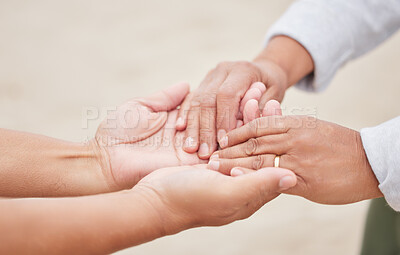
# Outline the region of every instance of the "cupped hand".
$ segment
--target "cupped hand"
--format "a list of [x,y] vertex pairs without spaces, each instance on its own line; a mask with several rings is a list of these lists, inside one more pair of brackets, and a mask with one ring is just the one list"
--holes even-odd
[[210,163],[210,167],[227,174],[233,166],[245,167],[241,170],[246,173],[260,168],[273,166],[275,155],[280,155],[280,167],[293,170],[298,178],[298,184],[284,193],[298,195],[315,202],[327,204],[346,204],[382,196],[378,186],[378,182],[370,166],[363,147],[359,132],[331,123],[305,116],[270,116],[256,119],[244,126],[230,132],[222,140],[221,145],[224,149],[219,151]]
[[[173,234],[188,228],[203,226],[218,226],[226,224],[249,217],[266,203],[278,196],[280,192],[295,185],[296,181],[295,175],[289,170],[274,168],[266,168],[253,173],[241,176],[235,177],[224,175],[216,171],[206,169],[206,165],[199,165],[195,166],[186,166],[166,168],[157,170],[148,175],[139,182],[131,191],[137,192],[148,201],[159,214],[164,228],[164,234]],[[287,181],[289,178],[291,182]]]
[[182,150],[183,133],[176,131],[175,126],[178,112],[177,108],[189,92],[189,85],[185,83],[181,83],[163,90],[159,93],[149,97],[132,99],[121,105],[114,111],[112,111],[100,125],[92,142],[101,162],[102,169],[112,188],[118,190],[132,187],[142,178],[154,170],[165,167],[173,166],[198,164],[204,162],[198,158],[196,154],[188,154]]
[[207,74],[197,90],[187,97],[180,109],[177,127],[180,131],[186,129],[185,134],[185,138],[184,151],[191,153],[198,152],[199,157],[203,159],[208,159],[213,152],[217,149],[217,141],[230,131],[237,127],[243,119],[243,110],[244,106],[248,100],[253,99],[260,100],[260,108],[263,108],[265,103],[271,99],[282,100],[287,86],[287,79],[286,74],[280,66],[271,61],[265,60],[250,62],[243,61],[235,62],[225,62],[221,63]]

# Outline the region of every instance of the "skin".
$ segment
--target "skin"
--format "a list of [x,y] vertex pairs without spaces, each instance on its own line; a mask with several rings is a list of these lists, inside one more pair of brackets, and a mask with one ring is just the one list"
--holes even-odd
[[[383,196],[378,187],[379,184],[372,170],[364,151],[359,132],[331,123],[308,117],[295,116],[281,117],[281,113],[275,108],[276,112],[264,115],[265,117],[253,120],[246,125],[230,132],[218,141],[222,150],[213,155],[208,167],[226,174],[239,175],[250,172],[263,167],[272,166],[276,155],[280,155],[280,166],[293,170],[298,178],[298,185],[285,193],[301,196],[315,202],[327,204],[346,204]],[[285,51],[285,42],[278,44],[272,39],[267,47],[268,51],[263,52],[261,58],[267,56],[283,70],[286,75],[288,87],[307,75],[314,69],[311,57],[304,48],[293,46],[293,51]],[[231,170],[233,166],[242,168],[233,174]]]
[[118,107],[116,111],[111,113],[107,117],[100,125],[97,131],[95,138],[92,142],[95,144],[94,149],[99,156],[103,172],[107,173],[106,176],[111,176],[111,180],[118,189],[123,189],[132,188],[138,181],[151,172],[157,169],[171,166],[192,165],[207,162],[203,160],[200,160],[196,154],[190,154],[182,150],[183,139],[184,133],[177,131],[175,127],[178,113],[177,108],[189,92],[189,85],[186,83],[181,83],[170,87],[156,94],[146,98],[133,99]]
[[[178,135],[174,127],[177,114],[175,109],[188,91],[188,84],[179,84],[153,96],[129,101],[110,114],[100,126],[94,140],[85,145],[66,142],[42,136],[6,130],[2,130],[2,156],[0,160],[1,188],[2,196],[25,197],[54,196],[70,196],[100,193],[135,185],[133,188],[105,194],[64,198],[38,198],[0,199],[0,241],[0,254],[105,254],[153,240],[162,236],[174,234],[186,229],[202,226],[219,226],[249,217],[264,204],[277,197],[280,193],[296,184],[296,177],[293,172],[285,169],[267,168],[247,175],[232,177],[206,169],[206,165],[182,166],[177,165],[200,161],[196,155],[191,155],[178,150],[176,143],[165,143],[169,139],[175,139]],[[161,165],[176,165],[171,167],[154,170]],[[252,111],[252,102],[246,108],[245,113]],[[244,117],[251,120],[251,116]]]
[[[177,107],[189,92],[189,84],[182,83],[168,88],[157,94],[144,98],[132,99],[118,107],[116,111],[110,113],[100,125],[94,139],[86,143],[74,143],[51,138],[44,136],[2,129],[0,129],[0,196],[5,197],[41,197],[86,195],[110,192],[131,188],[142,178],[151,172],[157,169],[170,166],[189,165],[204,163],[196,154],[188,154],[182,150],[183,133],[176,131],[175,124],[177,113]],[[153,160],[156,154],[158,160]]]
[[210,169],[217,170],[225,174],[229,174],[233,166],[241,166],[241,174],[252,172],[260,168],[273,166],[275,156],[280,154],[280,167],[291,169],[296,173],[298,184],[284,193],[301,196],[312,201],[325,204],[346,204],[374,198],[383,197],[378,187],[379,184],[372,170],[365,153],[359,132],[328,122],[305,116],[291,116],[283,117],[279,116],[269,116],[256,119],[244,126],[230,132],[221,141],[222,150],[214,154],[209,164]]
[[312,59],[308,52],[297,42],[289,37],[277,36],[272,39],[267,46],[253,61],[223,62],[207,74],[197,90],[184,101],[179,112],[179,118],[177,124],[177,130],[185,130],[185,140],[184,151],[191,153],[198,152],[199,157],[206,160],[217,148],[217,142],[228,132],[236,128],[239,121],[243,121],[243,105],[247,102],[241,105],[246,93],[255,83],[264,84],[265,88],[260,88],[259,106],[261,110],[269,100],[274,99],[280,102],[283,98],[287,88],[294,84],[314,69]]
[[[0,209],[2,213],[0,220],[1,229],[0,234],[0,253],[5,254],[105,254],[153,240],[162,236],[174,234],[186,229],[202,226],[219,226],[249,217],[266,203],[278,196],[280,192],[295,185],[296,179],[293,173],[289,170],[267,168],[250,174],[237,177],[230,177],[217,172],[206,169],[205,165],[166,168],[156,170],[141,180],[133,189],[99,195],[68,198],[36,199],[8,199],[0,200]],[[292,182],[287,182],[288,177]]]

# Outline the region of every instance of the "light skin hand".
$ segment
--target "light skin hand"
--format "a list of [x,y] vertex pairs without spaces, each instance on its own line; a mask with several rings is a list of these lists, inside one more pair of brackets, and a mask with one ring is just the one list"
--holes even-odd
[[[201,226],[218,226],[227,224],[250,216],[266,203],[273,199],[282,191],[294,186],[296,182],[295,176],[291,171],[282,169],[268,168],[246,175],[235,177],[224,175],[216,171],[206,169],[206,165],[198,165],[194,167],[192,166],[175,167],[155,171],[144,178],[136,185],[134,189],[142,190],[154,196],[151,200],[160,202],[162,206],[154,206],[161,208],[160,212],[165,228],[165,232],[169,234],[176,233],[184,229]],[[293,181],[281,183],[281,179],[290,179]]]
[[[225,137],[222,144],[223,150],[218,152],[218,170],[225,173],[229,173],[229,169],[233,166],[240,166],[255,170],[262,167],[272,166],[276,155],[280,155],[280,167],[293,170],[297,174],[298,184],[293,188],[284,192],[286,193],[302,196],[312,201],[325,204],[346,204],[383,196],[378,187],[379,184],[370,166],[364,150],[359,132],[331,123],[305,116],[270,116],[257,119],[242,127],[232,131]],[[250,169],[244,172],[252,172]]]
[[[207,170],[204,165],[165,168],[157,170],[149,174],[132,189],[102,195],[67,198],[41,199],[16,199],[0,200],[0,209],[4,217],[0,217],[0,240],[0,254],[41,254],[45,253],[54,254],[106,254],[146,242],[167,235],[171,235],[186,229],[201,226],[218,226],[249,217],[266,203],[278,196],[280,192],[295,185],[296,178],[292,171],[281,169],[262,169],[254,173],[236,177],[227,176],[215,171]],[[282,181],[289,179],[293,182]]]
[[189,85],[185,83],[181,83],[170,87],[155,95],[145,98],[133,99],[118,107],[116,111],[110,114],[102,123],[99,127],[95,137],[94,143],[101,160],[103,169],[115,182],[116,186],[120,189],[125,188],[130,188],[150,172],[163,167],[198,164],[202,162],[196,155],[187,153],[182,150],[183,138],[183,132],[177,132],[175,127],[178,112],[177,108],[189,92]]
[[[208,73],[196,91],[184,101],[179,112],[179,119],[177,127],[180,131],[186,129],[184,150],[190,153],[198,152],[200,158],[207,159],[217,148],[217,142],[229,131],[237,127],[242,119],[243,104],[240,103],[249,89],[254,83],[258,83],[260,98],[252,98],[260,101],[260,109],[262,109],[267,101],[274,99],[281,101],[285,93],[286,89],[306,75],[313,71],[313,62],[310,55],[299,43],[285,36],[277,36],[271,40],[267,46],[254,61],[223,62]],[[260,85],[264,83],[264,89]]]
[[68,142],[43,136],[15,131],[0,129],[0,196],[7,197],[32,197],[73,196],[95,194],[115,191],[132,187],[143,177],[152,171],[164,167],[182,165],[191,165],[203,162],[194,154],[188,154],[182,150],[183,132],[176,132],[175,125],[178,111],[176,109],[189,91],[189,84],[181,83],[166,89],[162,92],[149,97],[130,100],[113,111],[99,127],[94,139],[85,144]]

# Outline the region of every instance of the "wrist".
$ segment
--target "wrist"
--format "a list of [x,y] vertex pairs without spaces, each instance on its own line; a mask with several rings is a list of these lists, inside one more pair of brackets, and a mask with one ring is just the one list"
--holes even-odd
[[81,145],[83,149],[86,153],[82,159],[86,161],[86,166],[89,170],[92,182],[92,186],[97,187],[98,193],[104,193],[118,191],[124,189],[117,185],[111,168],[109,155],[104,147],[99,145],[96,139],[93,139]]
[[103,163],[103,157],[99,154],[95,144],[91,141],[84,143],[74,143],[66,142],[59,151],[60,153],[55,157],[59,162],[59,168],[65,170],[61,172],[64,173],[60,178],[60,184],[62,181],[63,188],[60,188],[57,192],[65,193],[64,195],[80,196],[81,195],[88,195],[111,192],[116,190],[108,177],[108,173],[104,170]]
[[171,235],[175,234],[187,229],[192,228],[196,226],[196,224],[193,220],[193,216],[189,217],[183,213],[186,213],[182,210],[178,210],[173,206],[176,206],[175,202],[167,198],[163,197],[161,193],[160,193],[149,185],[140,183],[135,186],[131,190],[134,194],[142,199],[143,205],[153,216],[156,223],[157,224],[153,224],[154,229],[153,231],[160,234],[160,236]]
[[285,74],[287,83],[286,81],[285,87],[286,89],[295,84],[314,70],[314,64],[311,56],[307,50],[299,43],[293,39],[289,37],[285,36],[277,36],[272,38],[268,44],[254,60],[254,63],[257,63],[261,65],[264,65],[268,63],[272,63],[276,66]]

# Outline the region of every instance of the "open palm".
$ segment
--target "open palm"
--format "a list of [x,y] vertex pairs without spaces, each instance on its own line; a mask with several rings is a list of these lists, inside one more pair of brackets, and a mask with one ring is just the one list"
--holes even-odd
[[129,188],[133,186],[142,178],[154,170],[165,167],[184,165],[192,165],[204,162],[200,160],[196,154],[188,154],[182,150],[182,141],[184,134],[176,131],[175,126],[178,112],[176,109],[189,92],[189,85],[185,83],[181,83],[174,86],[170,87],[155,95],[149,97],[132,99],[118,107],[115,111],[111,112],[100,125],[95,136],[95,140],[97,144],[103,160],[102,164],[109,176],[119,188]]

